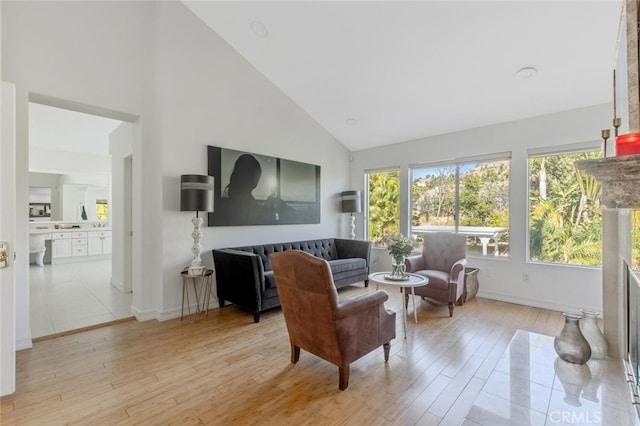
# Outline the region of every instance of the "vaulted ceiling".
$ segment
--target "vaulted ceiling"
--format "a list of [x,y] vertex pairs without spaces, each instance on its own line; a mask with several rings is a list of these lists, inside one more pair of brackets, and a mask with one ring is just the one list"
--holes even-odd
[[352,151],[613,101],[612,81],[622,1],[403,1],[345,2],[340,1],[226,2],[196,0],[183,2],[195,14],[329,132]]

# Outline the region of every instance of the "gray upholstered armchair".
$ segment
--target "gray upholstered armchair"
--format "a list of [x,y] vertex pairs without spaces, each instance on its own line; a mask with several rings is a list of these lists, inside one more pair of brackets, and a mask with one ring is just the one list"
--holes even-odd
[[[456,303],[463,304],[462,296],[464,289],[464,281],[466,261],[466,236],[449,232],[435,232],[425,234],[422,254],[406,258],[405,263],[407,272],[415,273],[426,277],[430,280],[427,285],[414,288],[415,295],[441,302],[448,304],[450,317],[451,317]],[[406,299],[411,292],[405,291]]]
[[290,340],[292,364],[298,362],[301,348],[338,366],[339,370],[339,390],[346,389],[349,381],[350,363],[383,345],[385,362],[389,360],[390,342],[395,336],[395,313],[385,309],[384,302],[389,298],[386,292],[378,291],[345,301],[339,302],[331,271],[327,261],[302,251],[290,250],[271,254],[270,258]]

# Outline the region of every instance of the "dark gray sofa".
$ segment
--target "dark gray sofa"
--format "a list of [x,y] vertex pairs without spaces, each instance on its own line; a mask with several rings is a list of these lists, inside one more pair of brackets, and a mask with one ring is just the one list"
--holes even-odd
[[295,249],[307,252],[328,261],[333,275],[335,286],[339,288],[362,281],[367,288],[370,265],[370,242],[366,241],[334,238],[322,239],[218,249],[213,250],[218,298],[221,307],[225,307],[225,302],[231,302],[254,313],[254,322],[259,322],[260,313],[266,310],[279,307],[280,303],[269,257],[271,253]]

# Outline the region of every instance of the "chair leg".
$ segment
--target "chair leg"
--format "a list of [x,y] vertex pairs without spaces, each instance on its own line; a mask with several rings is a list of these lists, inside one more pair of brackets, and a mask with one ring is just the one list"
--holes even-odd
[[259,323],[260,318],[260,314],[259,312],[255,312],[254,311],[253,316],[254,323]]
[[292,344],[291,347],[291,362],[294,364],[298,362],[300,357],[300,348]]
[[448,306],[449,308],[449,312],[451,318],[453,314],[453,312],[455,305],[453,302],[450,302]]
[[347,363],[347,366],[339,367],[339,389],[341,390],[345,390],[348,386],[350,371],[350,367]]
[[369,280],[367,279],[365,280],[364,281],[364,286],[366,289],[369,285]]
[[388,342],[383,345],[384,352],[384,356],[385,362],[388,362],[390,353],[390,343]]

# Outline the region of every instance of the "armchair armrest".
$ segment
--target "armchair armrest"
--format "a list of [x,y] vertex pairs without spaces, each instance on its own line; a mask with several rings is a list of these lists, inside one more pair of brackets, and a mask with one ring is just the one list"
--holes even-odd
[[261,295],[265,288],[264,275],[262,260],[258,255],[252,253],[230,249],[214,249],[213,254],[216,278],[216,285],[218,298],[221,302],[225,300],[247,307],[258,309],[260,305]]
[[467,263],[466,257],[455,262],[451,269],[450,276],[450,283],[455,283],[462,284],[464,280],[464,270]]
[[334,319],[339,320],[348,317],[373,306],[380,305],[384,303],[388,298],[388,294],[383,289],[375,292],[338,304],[336,311],[334,313]]
[[421,253],[418,255],[410,256],[405,258],[405,262],[406,272],[414,272],[425,269],[425,265],[424,258]]

